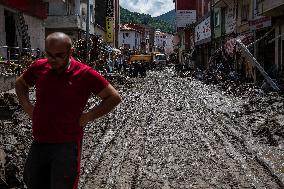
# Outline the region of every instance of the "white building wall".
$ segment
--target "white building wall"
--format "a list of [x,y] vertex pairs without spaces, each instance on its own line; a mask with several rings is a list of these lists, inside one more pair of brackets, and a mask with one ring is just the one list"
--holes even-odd
[[135,34],[137,33],[134,31],[130,33],[129,40],[131,42],[130,45],[131,43],[130,48],[132,49],[136,48],[135,39],[136,39]]
[[173,53],[174,51],[173,39],[173,35],[169,34],[167,34],[166,37],[166,45],[164,49],[165,50],[165,54],[169,55]]
[[[130,49],[135,49],[133,48],[140,49],[141,39],[141,33],[140,33],[136,31],[126,30],[128,31],[120,31],[119,36],[119,47],[125,46],[123,45],[126,44],[130,45]],[[128,33],[128,38],[126,34],[126,33]],[[123,37],[124,35],[124,39]]]
[[159,50],[156,48],[164,48],[165,53],[168,54],[169,54],[173,52],[173,42],[172,44],[173,39],[173,35],[167,33],[159,32],[161,31],[156,31],[155,38],[154,37],[154,42],[155,50]]

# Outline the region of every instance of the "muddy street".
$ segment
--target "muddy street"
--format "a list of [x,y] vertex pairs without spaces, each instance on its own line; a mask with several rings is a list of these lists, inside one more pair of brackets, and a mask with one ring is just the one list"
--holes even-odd
[[[124,100],[118,109],[107,117],[92,125],[88,126],[84,143],[83,164],[81,183],[81,188],[213,188],[283,188],[283,165],[276,168],[268,165],[276,159],[267,160],[262,153],[266,154],[267,150],[272,153],[272,157],[276,158],[279,165],[283,164],[283,152],[279,146],[283,138],[283,100],[279,97],[260,97],[257,91],[237,97],[230,95],[214,86],[206,85],[194,79],[176,77],[170,69],[163,72],[152,72],[147,78],[134,81],[131,88],[120,88]],[[273,122],[270,116],[276,116],[275,123],[271,125],[271,130],[277,130],[275,126],[278,122],[278,135],[270,131],[271,136],[277,144],[272,145],[265,141],[265,137],[253,136],[267,122]],[[265,102],[256,102],[257,98],[269,100],[274,99],[275,103],[262,107]]]
[[[124,100],[116,110],[86,127],[83,145],[81,175],[79,188],[84,189],[111,188],[151,188],[155,189],[198,188],[268,188],[275,189],[284,187],[284,160],[283,156],[284,144],[284,116],[283,98],[276,94],[265,94],[256,89],[242,87],[232,92],[228,86],[226,91],[215,85],[206,85],[202,82],[190,77],[179,78],[171,69],[167,68],[162,71],[150,71],[146,78],[136,78],[128,79],[124,85],[117,85]],[[14,120],[6,120],[1,122],[1,145],[6,154],[6,183],[18,182],[15,187],[21,188],[23,163],[27,153],[27,147],[31,141],[31,135],[30,122],[21,110],[14,113]],[[99,101],[93,97],[88,104],[89,109]]]

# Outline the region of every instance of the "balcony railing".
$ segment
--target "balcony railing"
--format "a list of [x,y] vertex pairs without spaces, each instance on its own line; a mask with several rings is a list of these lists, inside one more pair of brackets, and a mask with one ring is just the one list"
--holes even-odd
[[[53,28],[70,29],[77,29],[86,30],[86,20],[85,16],[74,15],[70,15],[64,16],[60,15],[62,16],[48,16],[48,17],[45,21],[45,27],[48,28]],[[90,27],[90,33],[93,34],[94,32],[94,26],[91,22]]]

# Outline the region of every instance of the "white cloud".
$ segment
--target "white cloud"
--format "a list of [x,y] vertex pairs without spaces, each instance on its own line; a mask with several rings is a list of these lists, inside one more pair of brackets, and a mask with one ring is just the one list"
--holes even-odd
[[154,17],[165,13],[170,11],[174,9],[174,5],[173,0],[120,0],[120,4],[122,7],[127,9],[133,12],[143,13],[145,14],[149,14]]

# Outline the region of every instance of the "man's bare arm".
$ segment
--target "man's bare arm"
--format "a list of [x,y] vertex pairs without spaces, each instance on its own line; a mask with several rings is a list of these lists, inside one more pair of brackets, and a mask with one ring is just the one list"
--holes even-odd
[[32,118],[33,111],[34,107],[30,101],[29,96],[29,87],[27,83],[25,81],[22,75],[20,77],[16,79],[15,87],[17,96],[19,101],[19,102],[23,108],[25,112],[29,115],[30,118]]
[[83,114],[81,117],[80,121],[80,125],[84,127],[89,121],[93,121],[98,118],[108,113],[118,105],[122,100],[116,89],[110,84],[99,93],[96,95],[98,96],[102,99],[101,103],[88,112]]

